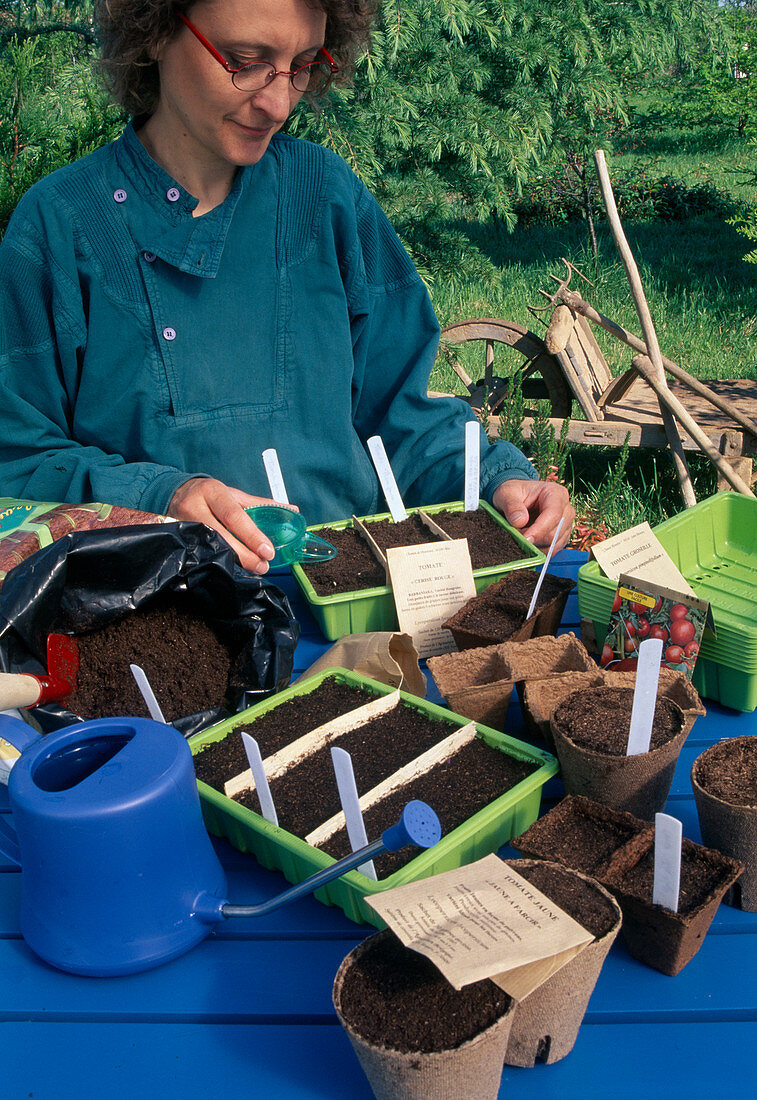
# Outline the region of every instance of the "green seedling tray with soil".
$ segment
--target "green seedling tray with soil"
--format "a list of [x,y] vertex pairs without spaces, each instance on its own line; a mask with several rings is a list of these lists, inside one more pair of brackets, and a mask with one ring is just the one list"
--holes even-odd
[[[319,595],[308,578],[306,570],[299,564],[293,564],[292,573],[325,637],[332,642],[346,634],[395,630],[399,627],[391,587],[387,585],[326,596]],[[522,558],[504,564],[473,570],[476,592],[480,591],[512,570],[537,566],[544,562],[546,556],[532,544],[516,529],[509,525],[497,511],[484,501],[479,501],[479,509],[486,512],[497,524],[507,531],[523,550]],[[464,511],[464,503],[459,501],[420,508],[408,509],[408,515],[422,511],[431,517],[442,511]],[[325,527],[341,530],[352,526],[351,519],[314,526],[308,529],[317,534]],[[371,521],[391,520],[390,512],[359,518],[368,525]]]
[[[538,816],[543,785],[558,772],[558,761],[550,754],[484,726],[476,725],[476,734],[495,749],[534,765],[534,772],[451,831],[433,848],[423,852],[388,877],[375,881],[354,870],[317,891],[315,896],[324,903],[340,907],[351,920],[384,927],[379,917],[363,900],[366,895],[458,867],[495,851],[515,835],[526,830]],[[297,883],[335,862],[330,856],[199,780],[198,784],[205,823],[212,834],[226,838],[238,851],[251,852],[265,868],[280,870],[291,883]],[[309,678],[190,739],[193,755],[209,744],[226,738],[239,726],[254,727],[255,718],[299,694],[308,693],[327,680],[358,687],[372,697],[391,694],[394,689],[346,670],[336,669]],[[468,724],[468,720],[444,708],[401,692],[401,702],[448,724],[451,732]]]

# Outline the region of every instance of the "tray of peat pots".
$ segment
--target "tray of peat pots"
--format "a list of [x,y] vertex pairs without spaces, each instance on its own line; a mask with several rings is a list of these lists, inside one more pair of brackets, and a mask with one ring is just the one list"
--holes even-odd
[[581,797],[567,797],[510,844],[525,856],[558,862],[568,867],[591,874],[615,896],[623,913],[622,935],[629,952],[637,959],[669,976],[677,975],[699,950],[721,900],[743,870],[742,864],[686,838],[682,842],[678,912],[653,903],[655,827],[652,823]]
[[535,636],[557,635],[568,596],[576,583],[570,579],[548,574],[544,576],[534,611],[529,618],[527,614],[539,577],[533,570],[520,568],[509,573],[469,600],[442,626],[451,632],[458,650],[501,644],[507,641],[522,641]]
[[404,946],[389,929],[363,940],[343,961],[334,980],[333,1001],[338,1017],[349,1038],[374,1093],[379,1100],[460,1100],[474,1096],[480,1100],[496,1100],[516,1003],[488,978],[456,990],[428,958]]
[[[596,665],[574,634],[566,634],[559,637],[545,636],[523,642],[507,642],[496,645],[466,649],[429,658],[427,664],[438,690],[453,710],[497,729],[504,729],[513,686],[517,685],[521,701],[524,676],[558,676],[570,670],[577,671],[592,669],[598,674]],[[540,736],[541,732],[529,727],[530,731]],[[602,683],[601,677],[597,677],[597,683]]]
[[[310,528],[338,548],[337,557],[328,562],[292,565],[292,572],[326,638],[333,641],[345,634],[397,630],[397,617],[391,588],[387,583],[386,566],[380,554],[388,548],[421,544],[447,538],[468,540],[476,588],[478,592],[513,569],[537,565],[545,560],[544,554],[531,544],[492,507],[482,500],[477,510],[465,512],[462,501],[408,510],[408,519],[396,524],[388,513],[315,526]],[[361,523],[376,544],[373,548],[361,530]]]
[[[377,914],[362,900],[368,894],[457,867],[496,850],[538,817],[542,786],[558,771],[555,757],[435,705],[350,672],[336,669],[302,680],[270,699],[191,739],[205,821],[212,834],[225,836],[239,850],[252,852],[265,867],[280,869],[291,882],[299,882],[350,851],[329,749],[339,747],[350,753],[368,838],[377,837],[409,799],[422,799],[432,805],[442,823],[443,837],[436,846],[413,858],[412,850],[378,855],[374,860],[377,880],[354,870],[315,893],[321,900],[341,907],[350,919],[383,926]],[[241,738],[242,731],[257,739],[278,818],[278,826],[263,819]]]
[[688,734],[686,718],[680,706],[667,697],[657,696],[648,751],[627,755],[634,689],[602,685],[575,691],[567,696],[552,713],[550,727],[566,793],[582,795],[649,820],[663,810],[671,785],[678,757]]
[[[552,714],[566,697],[576,691],[602,686],[635,688],[636,672],[601,669],[592,661],[589,669],[583,672],[554,672],[546,671],[545,675],[525,678],[519,683],[519,695],[522,688],[522,710],[526,727],[531,735],[543,737],[550,751],[555,751],[550,725]],[[696,690],[683,672],[660,666],[658,694],[661,698],[668,698],[681,707],[684,714],[684,728],[688,736],[696,718],[706,713]],[[561,635],[558,642],[564,637],[570,635]],[[524,647],[531,643],[523,643]]]
[[743,863],[745,871],[724,898],[727,903],[747,911],[757,911],[757,737],[741,736],[716,743],[699,756],[692,766],[691,779],[704,843]]

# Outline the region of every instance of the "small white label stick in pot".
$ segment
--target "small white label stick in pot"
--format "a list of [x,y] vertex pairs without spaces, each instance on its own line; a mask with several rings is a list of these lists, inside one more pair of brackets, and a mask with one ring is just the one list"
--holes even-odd
[[[342,807],[344,812],[347,832],[353,853],[368,844],[367,836],[360,806],[351,757],[347,751],[337,747],[331,747],[331,755]],[[359,872],[374,880],[378,880],[372,859],[358,866]]]
[[538,596],[552,556],[553,556],[554,549],[564,521],[562,516],[558,523],[551,542],[545,561],[543,565],[527,612],[526,619],[530,619],[536,607]]
[[288,496],[286,490],[276,450],[273,447],[262,452],[262,457],[266,473],[268,479],[271,498],[278,503],[285,505],[289,504]]
[[383,442],[380,436],[374,436],[368,439],[367,444],[374,466],[392,517],[394,522],[401,522],[408,517],[386,453]]
[[144,700],[151,718],[160,723],[167,724],[161,709],[159,705],[146,675],[141,667],[135,664],[130,664],[130,669]]
[[655,821],[653,904],[660,905],[674,912],[678,912],[679,902],[682,837],[682,824],[678,819],[663,813],[656,813]]
[[262,816],[273,825],[278,826],[278,820],[273,800],[264,767],[258,743],[251,735],[243,732],[242,739],[260,804]]
[[480,427],[477,420],[465,422],[465,471],[464,494],[464,511],[475,511],[478,507],[480,488]]
[[627,750],[628,756],[649,752],[655,710],[663,643],[661,639],[646,639],[640,644]]

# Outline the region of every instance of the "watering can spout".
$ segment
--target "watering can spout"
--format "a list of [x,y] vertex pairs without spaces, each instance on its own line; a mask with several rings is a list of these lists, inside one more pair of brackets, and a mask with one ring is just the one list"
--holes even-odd
[[396,851],[410,844],[427,849],[438,842],[441,836],[441,828],[438,817],[431,807],[417,799],[406,804],[400,819],[395,825],[384,831],[381,838],[370,843],[273,898],[257,905],[240,906],[220,903],[220,914],[226,918],[235,916],[252,917],[265,915],[283,905],[307,895],[384,851]]

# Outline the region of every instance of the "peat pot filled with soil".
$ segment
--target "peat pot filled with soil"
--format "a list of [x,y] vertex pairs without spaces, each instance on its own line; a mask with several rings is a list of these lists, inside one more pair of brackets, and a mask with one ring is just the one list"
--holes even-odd
[[495,1100],[498,1093],[515,1003],[494,983],[485,979],[456,991],[429,960],[404,946],[389,930],[367,938],[342,961],[333,986],[334,1007],[378,1100]]
[[742,736],[722,741],[710,747],[695,760],[690,774],[704,843],[743,863],[745,871],[723,900],[746,911],[757,911],[757,737]]
[[572,580],[548,574],[544,577],[533,615],[527,619],[527,612],[540,575],[529,569],[518,569],[492,584],[471,599],[442,625],[451,632],[459,650],[488,646],[508,641],[522,641],[532,637],[557,634],[569,593],[576,584]]
[[657,696],[649,752],[626,756],[634,689],[602,686],[571,693],[553,712],[550,725],[566,792],[585,796],[612,807],[649,819],[663,810],[671,785],[678,756],[687,736],[683,711],[673,700]]
[[621,927],[621,910],[611,894],[592,878],[554,863],[523,859],[506,861],[510,867],[595,936],[594,940],[565,965],[516,1005],[505,1058],[506,1064],[531,1068],[538,1062],[551,1064],[565,1057],[573,1048],[591,995],[606,957]]

